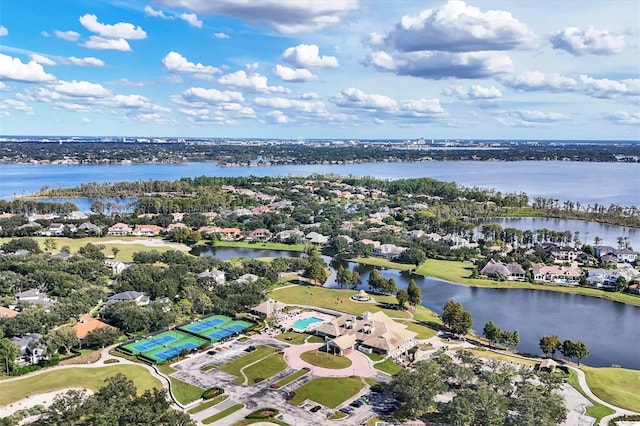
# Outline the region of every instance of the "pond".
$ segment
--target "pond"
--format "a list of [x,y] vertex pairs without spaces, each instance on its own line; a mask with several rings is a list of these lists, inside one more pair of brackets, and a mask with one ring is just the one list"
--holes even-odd
[[[395,270],[382,270],[381,275],[388,279],[393,277],[399,289],[406,289],[411,278],[422,290],[422,304],[440,314],[445,303],[450,299],[461,302],[466,310],[471,312],[473,319],[473,329],[480,335],[485,322],[492,321],[501,328],[519,331],[521,342],[517,349],[523,353],[541,354],[537,343],[543,335],[556,334],[562,339],[582,340],[588,345],[590,354],[585,363],[594,366],[610,366],[615,364],[627,368],[640,369],[640,328],[636,325],[640,317],[640,307],[633,306],[598,298],[557,292],[523,289],[496,289],[468,287],[437,279],[413,275]],[[229,248],[218,248],[215,253],[221,260],[236,257],[282,257],[291,254],[299,257],[302,253]],[[367,281],[372,267],[346,262],[331,262],[332,272],[324,287],[339,288],[335,281],[335,271],[341,264],[359,272],[364,282],[357,288],[368,290]],[[200,255],[213,255],[210,251]],[[323,257],[328,264],[331,259]]]

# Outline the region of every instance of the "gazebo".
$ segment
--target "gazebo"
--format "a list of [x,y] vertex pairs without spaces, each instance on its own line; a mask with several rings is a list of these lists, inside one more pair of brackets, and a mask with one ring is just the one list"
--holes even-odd
[[352,300],[357,301],[365,302],[370,300],[371,299],[369,295],[363,290],[360,290],[359,292],[352,296],[351,295]]

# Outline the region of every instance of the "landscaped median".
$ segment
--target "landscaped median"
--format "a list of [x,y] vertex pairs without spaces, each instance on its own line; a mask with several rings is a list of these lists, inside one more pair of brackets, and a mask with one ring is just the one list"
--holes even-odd
[[[257,346],[253,351],[245,355],[217,368],[220,370],[236,376],[235,383],[245,383],[245,375],[249,380],[249,384],[253,384],[257,378],[265,379],[272,376],[285,369],[287,365],[284,361],[281,354],[275,354],[276,349],[269,346]],[[259,366],[256,368],[253,366]]]
[[277,389],[283,387],[305,375],[309,372],[309,369],[305,368],[302,369],[288,375],[277,382],[271,385],[272,388]]
[[167,365],[157,365],[158,371],[168,377],[171,383],[172,394],[179,403],[185,405],[189,404],[201,398],[204,389],[182,381],[171,376],[176,370]]
[[212,416],[206,418],[201,422],[204,424],[210,424],[222,419],[238,411],[245,406],[242,404],[236,404],[229,407]]
[[188,410],[188,414],[197,414],[222,402],[229,398],[229,394],[224,394],[215,397],[192,408]]
[[352,361],[346,357],[335,355],[326,352],[315,350],[311,350],[301,354],[300,358],[304,361],[315,366],[331,369],[342,369],[350,367],[352,365]]
[[321,377],[312,380],[301,386],[293,391],[289,400],[291,404],[298,405],[308,399],[330,408],[334,408],[355,395],[365,386],[360,377],[345,377],[341,378]]
[[[253,384],[269,378],[279,373],[287,368],[288,364],[284,361],[283,354],[277,353],[263,359],[260,361],[245,368],[243,372],[247,379],[246,384]],[[235,380],[236,383],[245,383],[243,376]]]

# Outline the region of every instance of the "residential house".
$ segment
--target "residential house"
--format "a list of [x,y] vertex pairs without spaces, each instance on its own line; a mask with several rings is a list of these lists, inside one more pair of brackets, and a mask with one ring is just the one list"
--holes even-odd
[[78,339],[82,340],[91,332],[97,329],[104,328],[113,328],[113,327],[96,318],[92,317],[89,315],[81,315],[75,325],[70,328],[75,332]]
[[180,212],[175,212],[170,215],[173,217],[173,221],[176,222],[181,222],[184,220],[185,214],[186,213]]
[[73,211],[66,215],[67,220],[84,220],[88,219],[89,215],[85,213],[80,211]]
[[124,223],[117,223],[112,226],[108,228],[108,232],[107,233],[108,235],[117,236],[124,236],[131,235],[133,231],[131,227]]
[[61,223],[51,223],[47,228],[39,232],[41,236],[61,236],[64,234],[65,230],[65,225]]
[[267,229],[263,228],[259,228],[250,232],[247,238],[250,240],[257,240],[264,241],[269,240],[271,236],[271,232]]
[[285,230],[277,233],[275,236],[278,240],[283,241],[289,240],[292,239],[297,239],[302,240],[300,239],[304,238],[304,233],[299,230],[296,229],[292,230]]
[[27,217],[28,221],[28,222],[32,223],[33,222],[42,220],[45,221],[55,220],[58,216],[51,213],[46,213],[48,214],[33,214]]
[[368,353],[377,353],[392,357],[397,357],[417,345],[415,340],[417,333],[408,330],[406,325],[396,322],[381,311],[375,313],[364,312],[362,317],[346,314],[328,322],[317,325],[311,332],[325,338],[328,351],[340,354],[349,349],[356,349]]
[[211,222],[219,215],[215,212],[206,212],[202,214],[210,221],[208,222]]
[[416,239],[424,237],[426,235],[427,235],[423,230],[416,229],[418,230],[413,230],[408,232],[408,237],[412,239]]
[[55,305],[55,301],[49,298],[46,293],[41,292],[39,289],[34,288],[20,292],[15,295],[15,299],[17,303],[34,304],[41,305],[45,310],[49,310]]
[[165,229],[161,227],[156,225],[140,224],[136,225],[132,233],[137,236],[145,236],[150,237],[159,235]]
[[84,222],[80,225],[79,225],[77,229],[85,231],[88,234],[94,235],[98,235],[102,232],[102,228],[89,222]]
[[373,256],[379,257],[387,259],[392,260],[398,259],[407,248],[394,245],[395,244],[381,244],[374,247],[373,250]]
[[637,253],[634,251],[630,249],[618,249],[620,250],[616,250],[615,255],[617,258],[618,262],[634,263],[636,261],[637,257]]
[[112,302],[110,303],[121,301],[132,301],[138,306],[147,306],[150,302],[150,298],[141,292],[135,291],[128,291],[124,292],[118,293],[109,297],[107,303]]
[[117,275],[121,273],[127,268],[130,266],[130,265],[123,262],[119,261],[114,258],[108,258],[103,261],[104,265],[110,269],[112,275]]
[[167,226],[166,230],[167,232],[171,232],[178,229],[185,229],[189,228],[183,223],[180,222],[176,223],[172,223]]
[[244,284],[247,284],[252,283],[257,281],[260,277],[254,274],[252,274],[246,273],[248,274],[244,274],[236,279],[236,282]]
[[13,318],[15,317],[20,313],[13,309],[12,309],[2,306],[0,306],[0,320],[7,318]]
[[236,241],[242,239],[242,233],[240,229],[236,228],[217,228],[217,232],[220,236],[220,239],[226,241]]
[[306,242],[311,244],[318,245],[323,245],[328,243],[329,239],[329,237],[323,235],[316,232],[311,232],[307,234],[306,233],[305,238]]
[[610,257],[604,257],[607,256],[611,256],[615,257],[615,261],[619,262],[634,263],[637,259],[637,253],[630,249],[616,249],[612,247],[603,245],[594,246],[595,251],[595,255],[604,262],[608,260],[614,260]]
[[57,258],[64,260],[67,260],[73,257],[74,256],[69,253],[65,252],[60,252],[53,255],[51,256]]
[[548,260],[555,263],[561,263],[572,262],[576,260],[578,256],[582,251],[577,248],[569,246],[559,246],[554,244],[545,246],[545,251],[547,252]]
[[225,272],[220,270],[215,269],[211,270],[207,269],[196,276],[200,280],[207,280],[212,281],[217,284],[224,284],[226,280]]
[[449,245],[451,249],[470,248],[475,248],[479,245],[477,243],[473,243],[463,237],[457,235],[449,234],[441,238],[443,241]]
[[537,265],[532,267],[532,274],[535,281],[545,282],[559,284],[578,284],[582,273],[581,269],[576,267],[553,266]]
[[506,279],[512,281],[524,281],[526,272],[520,265],[515,263],[507,264],[491,259],[480,272],[483,275],[494,278],[504,277]]
[[16,365],[36,364],[42,360],[47,359],[47,348],[46,344],[42,338],[43,336],[38,333],[28,333],[24,335],[13,337],[10,340],[18,346],[20,352],[16,361]]

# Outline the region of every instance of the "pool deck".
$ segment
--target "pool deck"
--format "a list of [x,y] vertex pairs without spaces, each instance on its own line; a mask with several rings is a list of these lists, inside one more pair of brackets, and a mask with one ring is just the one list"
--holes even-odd
[[322,322],[316,322],[309,325],[306,329],[311,329],[315,326],[324,322],[328,322],[336,318],[333,316],[315,311],[306,311],[294,310],[288,313],[280,313],[275,317],[279,325],[286,329],[293,328],[293,325],[296,321],[301,320],[308,319],[312,317],[318,318],[322,320]]

